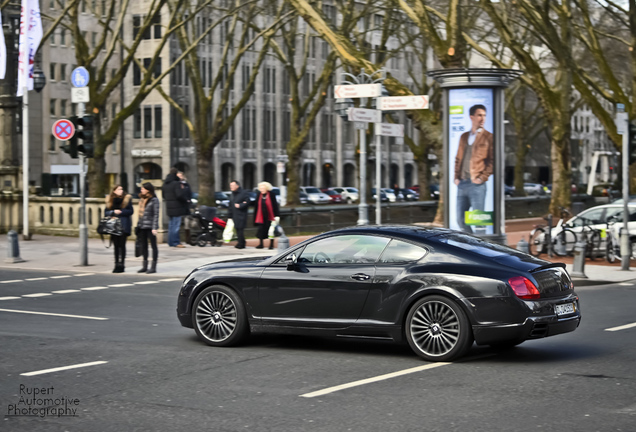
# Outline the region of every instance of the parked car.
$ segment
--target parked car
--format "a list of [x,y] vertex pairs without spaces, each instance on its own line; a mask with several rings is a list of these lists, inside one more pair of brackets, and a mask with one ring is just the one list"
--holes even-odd
[[177,316],[182,326],[193,329],[200,340],[213,347],[234,346],[245,341],[249,334],[261,332],[355,338],[376,338],[407,343],[416,355],[427,361],[451,361],[464,355],[472,345],[515,346],[529,339],[538,339],[575,331],[581,320],[579,300],[564,264],[547,262],[511,248],[463,233],[444,229],[413,226],[366,226],[336,230],[313,237],[273,257],[248,259],[244,257],[198,267],[185,278],[178,294]]
[[[229,205],[229,197],[226,193],[221,191],[215,192],[215,197],[216,207],[221,208],[227,208]],[[197,206],[198,202],[199,194],[195,192],[192,195],[191,202],[193,206]]]
[[410,189],[406,188],[399,189],[402,196],[405,201],[415,201],[419,200],[419,193]]
[[[380,201],[383,202],[389,202],[389,199],[386,194],[383,190],[380,190]],[[376,198],[376,189],[374,188],[371,189],[372,198],[375,202]]]
[[331,197],[328,195],[320,191],[320,189],[314,186],[305,186],[299,188],[301,192],[307,193],[308,202],[314,204],[327,204],[331,203]]
[[504,191],[505,197],[510,197],[514,196],[515,191],[515,187],[504,184]]
[[537,183],[524,183],[524,191],[527,195],[532,196],[536,196],[543,195],[546,193],[545,192],[542,185]]
[[430,197],[434,200],[439,200],[440,194],[439,188],[439,184],[429,184]]
[[321,191],[331,197],[331,202],[334,203],[342,203],[345,201],[344,200],[340,194],[333,190],[329,189],[322,189]]
[[308,195],[305,193],[301,191],[299,193],[299,200],[301,204],[307,204],[309,200],[308,199]]
[[357,188],[351,187],[332,187],[328,189],[335,191],[340,194],[346,202],[350,204],[359,200],[359,192]]
[[398,200],[398,196],[396,196],[394,189],[388,188],[381,188],[381,190],[387,197],[390,203],[391,202],[395,202]]

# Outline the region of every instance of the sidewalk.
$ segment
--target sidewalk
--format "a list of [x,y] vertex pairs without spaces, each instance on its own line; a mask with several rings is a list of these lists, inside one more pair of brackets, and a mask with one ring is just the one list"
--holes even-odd
[[[7,235],[0,235],[0,273],[5,269],[46,270],[81,272],[110,273],[114,265],[112,248],[107,249],[100,239],[88,239],[88,266],[80,266],[79,238],[36,235],[29,241],[23,241],[19,235],[20,256],[26,262],[16,263],[5,262],[8,252]],[[171,248],[164,244],[159,244],[159,258],[157,268],[157,274],[184,277],[197,266],[234,258],[271,256],[277,253],[276,244],[274,250],[262,249],[254,249],[259,242],[255,239],[247,239],[247,248],[239,250],[233,247],[236,242],[218,247],[201,247],[188,245],[184,248]],[[598,257],[595,261],[587,260],[584,271],[587,279],[575,278],[575,286],[594,285],[632,280],[636,279],[636,271],[621,271],[621,263],[610,264]],[[535,224],[540,224],[543,220],[539,218],[510,220],[506,223],[507,239],[509,245],[514,248],[522,237],[527,241],[528,234]],[[127,245],[126,273],[133,273],[140,269],[142,258],[134,258],[134,243],[130,240]],[[567,266],[568,271],[572,272],[572,257],[557,257],[549,258],[543,254],[541,258],[556,262],[564,262]],[[292,246],[312,236],[293,236],[288,238]]]

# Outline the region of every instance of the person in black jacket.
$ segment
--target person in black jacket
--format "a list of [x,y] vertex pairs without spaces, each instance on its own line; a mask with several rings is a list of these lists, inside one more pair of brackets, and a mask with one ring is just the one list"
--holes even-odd
[[[268,182],[260,182],[258,185],[259,194],[257,197],[255,202],[256,208],[254,212],[254,224],[258,227],[256,235],[259,240],[259,245],[255,248],[260,249],[264,248],[263,241],[264,239],[268,238],[269,231],[271,224],[279,218],[279,209],[276,197],[275,195],[271,193],[272,185]],[[274,243],[274,238],[270,239],[269,249],[273,249]]]
[[184,248],[185,246],[181,244],[179,234],[182,217],[189,214],[189,208],[191,200],[191,193],[190,188],[182,174],[180,179],[179,172],[176,168],[172,168],[166,178],[162,187],[163,197],[166,204],[167,214],[169,218],[168,239],[168,245],[171,247]]
[[106,198],[106,204],[104,214],[107,217],[115,217],[121,220],[124,235],[120,236],[111,235],[111,241],[113,245],[115,261],[115,266],[112,273],[122,273],[125,269],[126,244],[127,238],[131,233],[131,217],[133,213],[132,200],[132,196],[125,193],[123,187],[117,184]]
[[237,233],[238,242],[235,248],[241,249],[245,249],[245,243],[244,230],[247,224],[247,215],[250,202],[249,193],[241,188],[239,181],[233,180],[230,184],[231,193],[228,211],[228,218],[232,219]]
[[[143,262],[142,268],[137,273],[156,273],[156,268],[158,257],[158,251],[156,237],[158,231],[160,206],[159,200],[155,195],[155,191],[154,187],[151,183],[147,182],[141,185],[138,215],[138,235],[142,250]],[[148,268],[148,244],[149,240],[153,251],[151,268]]]

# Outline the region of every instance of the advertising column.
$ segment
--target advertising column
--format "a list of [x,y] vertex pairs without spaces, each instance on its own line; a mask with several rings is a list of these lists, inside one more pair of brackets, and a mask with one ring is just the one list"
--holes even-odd
[[493,176],[495,163],[494,132],[494,100],[492,88],[459,88],[449,89],[448,100],[448,171],[448,184],[449,228],[479,235],[493,234],[494,214],[494,183]]

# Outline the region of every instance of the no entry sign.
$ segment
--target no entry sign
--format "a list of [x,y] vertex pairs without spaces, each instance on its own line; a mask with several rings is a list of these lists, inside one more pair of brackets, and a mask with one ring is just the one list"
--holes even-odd
[[70,140],[74,136],[75,132],[75,126],[70,120],[66,119],[61,119],[56,121],[53,125],[52,130],[53,135],[59,140],[64,141]]

